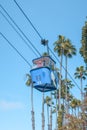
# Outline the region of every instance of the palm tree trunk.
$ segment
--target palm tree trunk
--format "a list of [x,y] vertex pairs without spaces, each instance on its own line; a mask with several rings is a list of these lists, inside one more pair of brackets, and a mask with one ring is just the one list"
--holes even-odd
[[51,102],[50,115],[50,130],[52,130],[52,91],[51,93]]
[[65,76],[66,88],[66,98],[65,96],[66,100],[66,114],[68,114],[68,106],[67,93],[67,54],[66,57],[66,61],[65,59],[66,64],[65,62],[66,66],[65,69],[66,67],[65,72]]
[[73,108],[71,106],[72,112],[72,116],[73,114]]
[[79,105],[77,109],[78,109],[78,119],[79,117]]
[[59,100],[57,90],[56,91],[56,119],[55,126],[55,130],[59,129],[58,128],[58,126],[57,123],[58,125],[57,120],[58,112],[58,108],[57,108],[59,104]]
[[52,108],[50,108],[50,130],[52,130]]
[[59,110],[61,110],[61,84],[62,72],[62,66],[63,54],[63,49],[61,49],[62,53],[61,51],[61,56],[60,69],[59,82]]
[[42,102],[42,130],[44,130],[45,125],[45,121],[44,110],[44,93],[43,91]]
[[82,77],[81,79],[81,101],[83,101],[83,90],[82,81]]
[[31,90],[31,107],[32,111],[31,109],[32,121],[32,130],[35,130],[35,119],[34,114],[33,101],[33,85],[32,83]]
[[50,130],[49,118],[49,105],[47,103],[47,112],[48,124],[48,130]]
[[76,116],[76,106],[75,108],[75,118]]

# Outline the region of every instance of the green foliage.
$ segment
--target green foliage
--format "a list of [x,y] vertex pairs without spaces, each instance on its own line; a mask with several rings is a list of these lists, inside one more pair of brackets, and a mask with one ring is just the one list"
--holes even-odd
[[28,74],[26,74],[27,79],[26,84],[28,86],[30,86],[32,84],[32,80],[30,75]]
[[62,54],[69,57],[70,58],[73,56],[71,55],[76,55],[76,49],[74,45],[73,46],[70,40],[65,38],[64,36],[60,35],[59,34],[58,39],[54,44],[54,51],[57,52],[58,56],[61,56]]
[[67,121],[68,120],[67,124],[66,124],[59,129],[60,130],[82,130],[84,125],[83,124],[85,123],[83,119],[82,118],[78,118],[73,116],[69,114],[69,115],[66,116]]
[[48,56],[50,55],[46,52],[45,52],[41,55],[44,56]]
[[84,60],[84,61],[87,65],[87,21],[86,21],[84,26],[82,28],[82,40],[81,41],[82,45],[79,51]]
[[75,77],[76,78],[85,80],[87,75],[87,72],[84,68],[84,66],[81,66],[76,68],[76,72],[74,73]]
[[51,104],[51,97],[47,96],[46,97],[44,100],[44,104],[47,104],[49,107]]
[[63,120],[63,111],[61,110],[59,111],[58,112],[58,128],[59,130],[62,126]]

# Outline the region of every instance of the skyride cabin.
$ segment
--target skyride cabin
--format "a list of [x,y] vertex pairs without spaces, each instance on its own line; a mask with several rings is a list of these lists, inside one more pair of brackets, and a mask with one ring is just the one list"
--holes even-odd
[[51,90],[56,90],[58,80],[57,75],[55,70],[54,70],[56,62],[49,56],[42,56],[38,58],[37,58],[32,61],[33,62],[33,66],[31,70],[30,70],[33,86],[34,88],[42,92],[53,91]]

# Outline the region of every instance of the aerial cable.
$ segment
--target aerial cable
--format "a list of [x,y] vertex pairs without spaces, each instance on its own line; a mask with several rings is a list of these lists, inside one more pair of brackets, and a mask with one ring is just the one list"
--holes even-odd
[[0,31],[0,34],[8,43],[18,54],[19,56],[20,54],[20,56],[29,66],[31,69],[31,65],[24,57],[16,48],[17,47],[14,47],[11,43],[5,36],[6,35],[3,35]]
[[23,10],[16,1],[17,0],[14,0],[15,3],[21,11],[28,21],[36,32],[41,39],[43,39],[39,32],[38,31],[34,26],[31,21],[27,16]]
[[9,18],[14,24],[22,34],[32,46],[39,55],[40,56],[41,56],[40,52],[39,52],[29,39],[20,28],[16,23],[7,12],[1,4],[0,5],[0,6],[2,9],[6,14]]
[[[23,10],[16,1],[17,0],[14,0],[14,1],[20,10],[26,18],[33,28],[41,39],[42,40],[43,40],[42,36],[40,34],[34,26],[28,17],[24,12]],[[69,73],[70,72],[67,72],[70,77],[79,89],[81,90],[77,83],[76,83],[72,77]],[[59,62],[60,64],[60,62],[56,56],[52,51],[49,47],[49,49],[50,51],[57,60]],[[62,64],[62,66],[64,69],[65,70],[66,70],[64,66]]]
[[29,48],[30,49],[31,49],[33,53],[37,56],[38,56],[34,50],[32,48],[25,40],[23,37],[12,24],[4,14],[0,11],[1,14],[9,24],[16,32],[25,43]]
[[[14,0],[15,3],[18,7],[22,13],[26,18],[33,28],[36,32],[40,38],[42,40],[44,40],[47,41],[44,39],[43,38],[37,30],[31,21],[28,17],[23,10],[16,1],[17,0]],[[72,80],[80,90],[81,90],[77,83],[76,83],[72,77],[69,73],[67,70],[67,72],[68,74]],[[50,48],[48,47],[50,51],[59,63],[60,63],[60,62],[56,56]],[[64,66],[62,64],[63,69],[66,70]],[[44,45],[45,45],[45,44],[44,43]]]
[[14,0],[15,3],[22,13],[28,21],[33,28],[40,38],[41,40],[41,42],[44,46],[47,45],[47,51],[49,55],[48,44],[48,40],[43,39],[43,38],[35,27],[31,21],[25,13],[21,7],[16,1],[17,0]]

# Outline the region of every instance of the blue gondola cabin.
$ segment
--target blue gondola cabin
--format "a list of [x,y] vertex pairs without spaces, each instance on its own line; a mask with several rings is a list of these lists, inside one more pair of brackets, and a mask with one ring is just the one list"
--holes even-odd
[[35,59],[31,62],[33,62],[33,66],[31,70],[30,70],[33,86],[33,87],[42,92],[44,92],[51,91],[56,89],[56,78],[54,72],[53,74],[53,69],[52,69],[55,65],[55,61],[49,56],[42,56],[42,57]]

